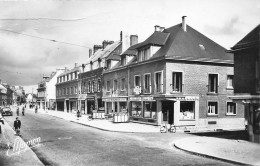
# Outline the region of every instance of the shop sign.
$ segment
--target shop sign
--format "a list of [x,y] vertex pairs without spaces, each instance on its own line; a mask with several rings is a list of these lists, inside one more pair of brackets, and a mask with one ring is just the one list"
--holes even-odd
[[87,94],[79,94],[79,98],[82,99],[83,99],[87,98]]
[[125,98],[107,98],[105,99],[102,100],[108,102],[121,101],[127,101],[127,99]]
[[138,95],[141,93],[141,87],[137,86],[134,88],[134,91],[137,96]]
[[143,101],[153,101],[153,97],[143,97],[143,99],[142,97]]
[[141,101],[141,97],[130,97],[130,101]]
[[176,100],[181,100],[190,101],[199,100],[199,97],[195,96],[186,96],[182,97],[176,97]]

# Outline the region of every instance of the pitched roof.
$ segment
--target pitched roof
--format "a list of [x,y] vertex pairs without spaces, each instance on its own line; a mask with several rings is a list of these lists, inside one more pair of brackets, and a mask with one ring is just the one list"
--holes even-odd
[[137,49],[139,46],[143,44],[143,42],[139,43],[138,43],[129,47],[126,51],[121,54],[122,55],[132,55],[136,56],[138,52]]
[[186,32],[182,30],[182,24],[178,24],[174,26],[166,29],[162,32],[169,33],[170,33],[169,37],[167,41],[164,46],[163,46],[154,54],[152,58],[155,58],[161,56],[165,56],[165,58],[183,60],[197,61],[218,62],[222,62],[233,63],[233,55],[225,52],[226,49],[205,36],[191,27],[187,25]]
[[137,48],[140,48],[145,46],[148,45],[163,46],[166,42],[170,34],[166,32],[163,32],[155,31],[151,36],[147,38],[144,42],[140,43],[139,44]]
[[121,59],[120,55],[116,54],[112,54],[105,60],[113,60],[120,61]]
[[248,47],[257,46],[259,47],[260,41],[260,24],[257,26],[242,39],[234,46],[230,49],[235,50]]
[[109,45],[107,45],[104,49],[100,49],[93,55],[89,58],[89,62],[86,63],[89,63],[90,61],[94,62],[98,60],[100,57],[101,59],[104,58],[108,57],[119,45],[120,47],[121,41],[117,41]]

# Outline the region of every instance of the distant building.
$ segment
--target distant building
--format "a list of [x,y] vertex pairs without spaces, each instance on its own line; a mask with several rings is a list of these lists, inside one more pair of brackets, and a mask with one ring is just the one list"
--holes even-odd
[[37,95],[32,93],[28,93],[27,95],[26,93],[26,102],[29,103],[36,103],[37,99]]
[[241,40],[237,44],[231,48],[230,52],[234,53],[234,91],[235,95],[230,98],[235,102],[244,104],[245,108],[246,118],[247,119],[249,136],[250,141],[256,142],[260,143],[260,25],[259,25],[250,32]]
[[64,69],[57,69],[56,72],[52,72],[50,76],[45,76],[42,81],[38,83],[37,96],[37,100],[36,102],[40,109],[55,109],[56,107],[56,87],[55,87],[57,80],[58,75],[59,75],[64,72]]
[[104,80],[103,97],[106,112],[119,112],[127,110],[130,115],[130,120],[136,122],[157,125],[164,123],[193,128],[226,129],[233,129],[244,128],[244,114],[242,105],[234,103],[228,96],[233,94],[233,71],[234,67],[232,54],[226,53],[224,48],[186,24],[185,17],[183,17],[182,23],[166,29],[157,25],[153,34],[144,41],[134,45],[129,48],[120,55],[121,61],[103,73]]
[[59,111],[69,112],[76,111],[78,108],[78,78],[80,67],[75,62],[75,67],[72,69],[71,70],[65,69],[65,71],[66,72],[59,74],[56,80],[56,99],[57,105],[56,109]]
[[7,88],[3,85],[2,85],[0,81],[0,106],[5,106],[7,103],[6,99],[7,101]]

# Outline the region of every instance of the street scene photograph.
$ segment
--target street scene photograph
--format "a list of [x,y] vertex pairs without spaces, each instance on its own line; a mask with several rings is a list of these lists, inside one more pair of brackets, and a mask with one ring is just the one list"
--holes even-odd
[[260,166],[260,0],[44,0],[0,0],[0,166],[198,166],[220,166],[245,165]]

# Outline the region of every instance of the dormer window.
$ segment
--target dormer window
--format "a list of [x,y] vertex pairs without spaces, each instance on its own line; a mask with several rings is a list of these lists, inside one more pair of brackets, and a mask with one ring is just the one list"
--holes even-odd
[[91,60],[90,65],[90,70],[93,70],[93,62]]
[[110,69],[111,67],[111,60],[107,60],[107,69]]
[[101,66],[101,60],[102,59],[98,58],[98,68],[102,67]]
[[122,67],[124,65],[126,65],[126,55],[123,55],[121,58],[121,63]]
[[143,58],[145,58],[142,60],[148,60],[150,57],[150,47],[144,49],[144,54]]
[[151,47],[149,46],[150,47],[143,48],[138,51],[138,61],[140,62],[141,61],[148,60],[151,56]]

